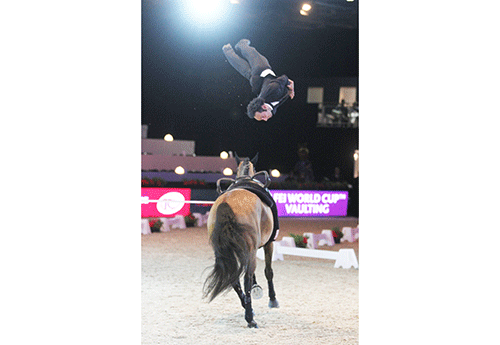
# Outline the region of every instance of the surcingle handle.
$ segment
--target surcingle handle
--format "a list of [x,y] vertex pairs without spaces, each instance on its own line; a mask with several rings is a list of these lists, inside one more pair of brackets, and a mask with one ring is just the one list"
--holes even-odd
[[235,180],[231,178],[221,178],[217,180],[216,184],[217,190],[216,188],[218,195],[219,195],[226,191],[227,189],[223,191],[222,190],[221,185],[220,187],[220,182],[222,181],[226,181],[230,182],[229,186],[230,185],[234,182],[235,182]]
[[258,172],[252,176],[252,180],[262,183],[262,182],[255,178],[256,176],[260,175],[264,175],[264,179],[265,179],[264,183],[263,183],[266,188],[270,185],[271,181],[271,180],[267,171],[262,171]]

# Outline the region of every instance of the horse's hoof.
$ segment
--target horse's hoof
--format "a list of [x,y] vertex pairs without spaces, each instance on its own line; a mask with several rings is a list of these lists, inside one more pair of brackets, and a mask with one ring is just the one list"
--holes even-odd
[[253,299],[259,299],[263,297],[263,291],[261,287],[257,284],[254,284],[252,287],[251,291],[251,295]]
[[248,323],[248,328],[258,328],[257,323],[254,321],[252,321]]
[[277,300],[276,299],[274,300],[270,300],[268,305],[270,309],[271,308],[279,308],[279,304]]

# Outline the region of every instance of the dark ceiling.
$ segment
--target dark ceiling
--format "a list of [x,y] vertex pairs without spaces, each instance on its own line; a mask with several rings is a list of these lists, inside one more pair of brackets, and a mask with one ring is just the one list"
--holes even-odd
[[[349,2],[345,0],[299,1],[301,0],[259,0],[255,1],[249,0],[239,0],[239,4],[240,10],[245,11],[248,15],[254,19],[259,17],[282,25],[286,25],[292,28],[309,30],[333,27],[344,29],[358,29],[358,5],[357,0]],[[307,16],[301,15],[300,10],[304,3],[309,3],[312,7]]]
[[[297,159],[297,144],[307,142],[317,178],[328,175],[339,165],[346,175],[352,176],[352,155],[357,146],[357,129],[340,130],[316,128],[317,107],[306,102],[307,87],[312,82],[337,78],[358,78],[358,26],[357,1],[336,0],[310,1],[312,7],[308,16],[302,16],[299,12],[304,2],[296,0],[239,0],[240,4],[230,4],[230,0],[220,0],[221,11],[210,12],[213,8],[200,9],[215,3],[210,0],[142,0],[142,124],[148,125],[148,138],[162,138],[168,132],[178,139],[196,141],[196,155],[216,156],[223,150],[235,151],[242,155],[251,156],[260,151],[259,169],[277,168],[284,172],[292,169]],[[285,74],[295,82],[296,97],[282,106],[277,115],[265,123],[249,119],[245,113],[247,104],[253,97],[249,83],[230,66],[222,53],[222,46],[228,43],[235,44],[242,38],[250,39],[254,47],[267,58],[276,74]]]

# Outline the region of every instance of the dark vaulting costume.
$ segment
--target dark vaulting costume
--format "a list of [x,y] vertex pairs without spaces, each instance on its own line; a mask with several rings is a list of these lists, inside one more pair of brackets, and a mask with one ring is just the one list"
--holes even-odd
[[[263,56],[254,48],[250,46],[250,41],[246,39],[241,39],[235,46],[236,51],[240,52],[243,58],[237,54],[229,44],[223,47],[223,51],[229,63],[243,76],[249,80],[252,90],[258,97],[252,101],[260,101],[259,105],[266,103],[270,105],[272,109],[271,111],[273,115],[276,113],[277,108],[289,98],[289,91],[287,87],[289,80],[286,75],[276,76],[271,67],[267,59]],[[254,117],[250,113],[249,117]]]

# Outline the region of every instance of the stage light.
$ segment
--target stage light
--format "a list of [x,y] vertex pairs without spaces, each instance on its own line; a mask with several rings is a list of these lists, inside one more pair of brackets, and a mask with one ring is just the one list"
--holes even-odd
[[186,13],[192,21],[196,24],[200,25],[216,23],[223,19],[228,7],[228,6],[232,5],[225,0],[192,0],[188,1],[185,1],[185,7]]
[[300,14],[304,16],[308,16],[309,14],[309,13],[301,9],[300,12]]
[[227,176],[233,175],[233,173],[232,169],[231,169],[227,167],[227,168],[224,169],[223,172],[224,175]]
[[181,166],[179,166],[175,168],[174,172],[179,175],[183,175],[185,173],[185,169]]
[[355,150],[354,155],[354,178],[358,178],[359,176],[359,150]]
[[223,159],[227,159],[229,155],[228,154],[226,151],[222,151],[220,154],[220,158]]
[[276,178],[280,177],[280,173],[277,169],[273,169],[272,171],[271,169],[271,176]]
[[302,7],[302,10],[308,12],[310,9],[311,11],[312,6],[308,3],[304,3]]
[[167,141],[169,141],[170,142],[174,140],[173,136],[171,134],[167,134],[164,136],[164,140]]

